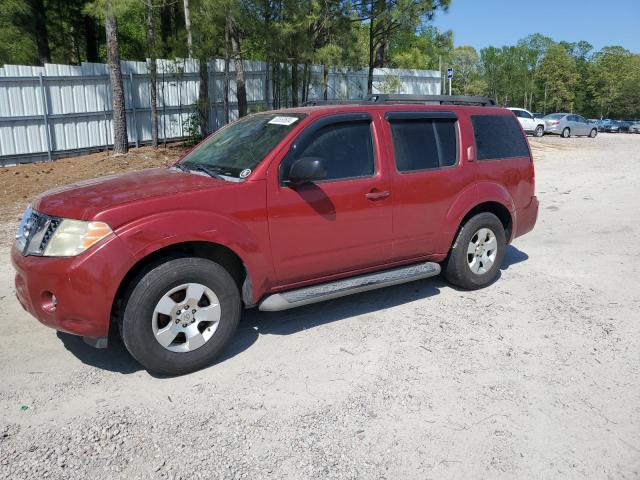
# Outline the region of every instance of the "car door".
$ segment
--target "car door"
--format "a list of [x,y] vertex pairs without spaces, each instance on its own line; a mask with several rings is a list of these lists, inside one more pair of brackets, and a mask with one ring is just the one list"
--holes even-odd
[[387,130],[393,154],[393,165],[396,170],[392,178],[393,186],[393,229],[394,233],[393,260],[398,261],[421,257],[447,250],[443,242],[447,213],[454,201],[474,180],[472,164],[462,168],[459,161],[459,128],[456,114],[448,112],[393,111],[385,115]]
[[524,126],[524,130],[528,132],[532,132],[535,131],[536,126],[533,117],[529,112],[522,110],[520,111],[521,115],[521,121]]
[[[390,260],[392,236],[392,211],[388,176],[384,171],[379,145],[379,132],[370,115],[366,113],[347,113],[327,116],[313,122],[295,139],[290,149],[275,168],[269,168],[267,198],[272,257],[278,282],[281,286],[334,275],[383,264]],[[312,157],[321,161],[326,171],[325,179],[294,187],[287,184],[288,173],[296,160]]]
[[582,129],[580,124],[576,115],[570,115],[568,116],[567,117],[567,122],[570,129],[571,135],[581,135],[581,133],[580,133]]
[[577,115],[579,116],[576,116],[579,127],[580,132],[579,135],[589,135],[591,127],[587,121],[584,117]]
[[528,127],[526,123],[526,119],[523,115],[523,114],[522,110],[516,109],[511,110],[516,117],[524,130],[527,131]]

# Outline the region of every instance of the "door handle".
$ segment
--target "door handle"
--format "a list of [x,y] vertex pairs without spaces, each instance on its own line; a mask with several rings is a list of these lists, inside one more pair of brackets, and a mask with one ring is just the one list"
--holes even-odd
[[372,200],[378,200],[386,198],[390,195],[390,191],[384,191],[374,190],[369,192],[365,195],[367,199]]

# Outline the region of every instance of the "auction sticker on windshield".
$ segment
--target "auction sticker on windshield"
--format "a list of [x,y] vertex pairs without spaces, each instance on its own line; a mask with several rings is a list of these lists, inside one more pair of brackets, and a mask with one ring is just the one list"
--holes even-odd
[[276,116],[267,123],[271,124],[280,125],[284,125],[286,126],[291,125],[297,121],[298,119],[297,117],[281,116]]

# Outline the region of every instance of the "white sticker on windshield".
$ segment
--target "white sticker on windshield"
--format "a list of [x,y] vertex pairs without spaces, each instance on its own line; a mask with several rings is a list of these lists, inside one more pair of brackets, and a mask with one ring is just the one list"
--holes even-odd
[[240,172],[239,176],[243,179],[249,176],[251,173],[252,172],[251,169],[244,169],[244,170]]
[[291,125],[297,121],[298,119],[297,117],[281,116],[276,116],[267,123],[271,124],[280,125],[284,125],[286,126]]

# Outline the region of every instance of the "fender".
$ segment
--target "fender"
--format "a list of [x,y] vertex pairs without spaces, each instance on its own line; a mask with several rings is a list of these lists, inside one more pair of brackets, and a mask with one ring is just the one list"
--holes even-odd
[[512,198],[508,191],[498,183],[484,181],[482,182],[476,182],[463,190],[452,203],[447,213],[445,224],[446,226],[442,236],[442,241],[439,246],[442,253],[448,252],[460,225],[465,216],[477,206],[482,203],[489,202],[495,202],[505,207],[509,212],[512,218],[512,221],[515,225],[515,206]]
[[495,202],[504,206],[509,212],[513,220],[516,211],[515,204],[511,195],[505,187],[495,182],[484,181],[477,183],[478,195],[481,200],[482,198],[482,203],[489,202]]
[[[246,269],[253,287],[253,300],[257,301],[268,287],[272,269],[260,246],[261,242],[256,236],[260,233],[251,229],[252,222],[243,223],[208,210],[183,209],[162,212],[138,219],[117,229],[116,234],[127,247],[131,255],[131,262],[125,273],[143,258],[163,248],[180,243],[199,241],[218,244],[230,249],[240,258]],[[180,219],[180,226],[176,226],[176,219]]]
[[437,253],[444,254],[448,251],[453,241],[453,238],[457,231],[461,220],[468,211],[478,204],[478,192],[476,183],[472,183],[459,192],[455,199],[451,204],[446,214],[443,224],[443,231],[439,238],[437,249]]

